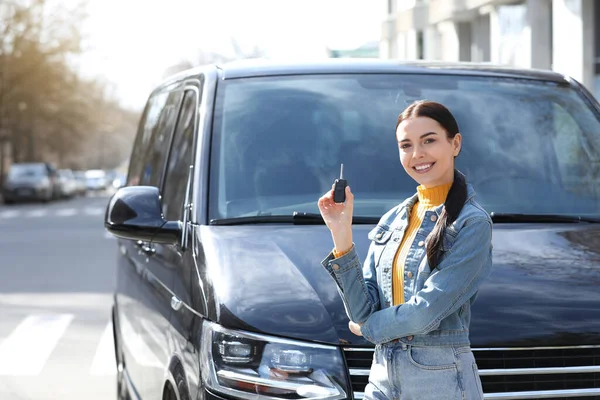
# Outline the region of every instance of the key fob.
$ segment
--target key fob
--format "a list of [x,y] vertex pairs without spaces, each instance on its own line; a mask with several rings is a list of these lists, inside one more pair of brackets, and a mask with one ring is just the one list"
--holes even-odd
[[334,193],[334,202],[337,203],[341,203],[345,202],[346,197],[345,194],[345,190],[347,185],[347,181],[343,179],[337,179],[335,180]]
[[344,203],[346,198],[345,195],[345,190],[347,185],[347,181],[343,178],[343,162],[341,165],[340,174],[340,178],[335,180],[334,185],[334,202],[337,203]]

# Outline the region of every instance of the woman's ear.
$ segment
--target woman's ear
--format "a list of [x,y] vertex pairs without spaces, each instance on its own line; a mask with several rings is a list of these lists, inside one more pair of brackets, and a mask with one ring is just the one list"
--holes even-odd
[[454,149],[453,154],[455,157],[458,156],[461,150],[462,142],[462,135],[459,133],[457,133],[453,139],[453,147]]

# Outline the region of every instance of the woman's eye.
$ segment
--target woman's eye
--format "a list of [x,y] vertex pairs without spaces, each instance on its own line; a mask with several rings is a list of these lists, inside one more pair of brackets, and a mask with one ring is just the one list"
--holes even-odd
[[435,141],[435,139],[426,139],[425,141],[425,145],[426,144],[434,143]]
[[409,145],[411,144],[401,144],[400,147],[401,149],[405,149],[411,146]]

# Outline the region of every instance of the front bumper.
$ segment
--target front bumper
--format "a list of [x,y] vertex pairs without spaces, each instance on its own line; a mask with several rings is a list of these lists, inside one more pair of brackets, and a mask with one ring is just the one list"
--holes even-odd
[[2,196],[4,200],[9,202],[21,200],[43,200],[47,199],[51,197],[50,189],[46,188],[24,187],[17,187],[15,188],[4,188],[2,191]]

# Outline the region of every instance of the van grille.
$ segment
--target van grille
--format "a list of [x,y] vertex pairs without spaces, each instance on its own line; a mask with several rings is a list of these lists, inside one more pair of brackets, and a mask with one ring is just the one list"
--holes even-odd
[[[600,400],[600,346],[583,346],[578,347],[529,348],[509,349],[473,349],[478,366],[486,399],[541,399]],[[343,348],[355,398],[362,398],[368,379],[368,372],[371,366],[374,348]]]

